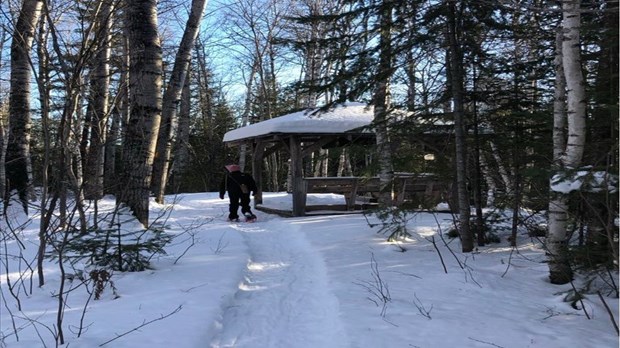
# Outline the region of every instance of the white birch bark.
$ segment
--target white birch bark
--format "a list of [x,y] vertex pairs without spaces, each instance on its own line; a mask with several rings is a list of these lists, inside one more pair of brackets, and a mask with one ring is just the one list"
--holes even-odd
[[[554,162],[559,170],[578,168],[581,164],[585,142],[585,120],[586,116],[585,93],[585,85],[581,65],[580,42],[580,1],[576,0],[563,1],[563,19],[561,29],[556,38],[556,78],[554,108],[553,150]],[[568,244],[567,223],[569,215],[568,197],[564,194],[550,191],[548,235],[546,240],[549,257],[549,275],[551,283],[558,284],[565,284],[572,280],[573,273],[568,258]],[[564,105],[564,91],[566,91],[566,109]],[[567,127],[566,137],[563,129]]]
[[485,174],[484,176],[487,186],[486,207],[494,207],[495,199],[496,198],[497,186],[493,177],[486,159],[483,153],[480,153],[479,161],[482,169]]
[[127,205],[142,225],[147,226],[149,217],[149,199],[152,167],[162,111],[162,51],[158,31],[157,0],[129,0],[127,6],[127,18],[129,47],[130,53],[129,85],[130,91],[130,114],[126,129],[123,147],[123,159],[126,166],[123,181],[124,188],[119,193],[118,201]]
[[346,148],[342,148],[341,151],[339,158],[337,173],[336,177],[337,176],[339,177],[343,176],[345,169],[346,163],[345,163],[347,159],[346,152]]
[[191,6],[189,17],[175,59],[173,70],[171,74],[170,79],[163,96],[162,117],[161,125],[157,141],[157,155],[153,167],[153,189],[155,192],[155,198],[158,203],[163,204],[165,190],[168,179],[172,150],[177,122],[177,115],[178,105],[180,102],[183,88],[191,59],[191,53],[196,41],[200,24],[207,2],[207,0],[193,0]]
[[[6,146],[8,143],[7,139],[8,133],[8,128],[5,121],[4,121],[3,117],[0,117],[0,195],[3,195],[5,191],[6,177],[5,166]],[[0,44],[0,70],[3,66],[3,59],[4,43],[7,31],[7,29],[3,28],[1,29]],[[4,112],[4,101],[0,99],[0,112]]]
[[98,27],[95,37],[99,44],[98,51],[95,58],[95,66],[92,73],[88,111],[91,115],[91,122],[90,145],[86,160],[86,165],[84,169],[84,191],[87,199],[98,199],[103,197],[105,145],[107,134],[106,124],[108,123],[110,78],[111,39],[110,34],[113,22],[114,5],[111,0],[102,2],[101,10],[97,17]]
[[577,0],[563,1],[563,22],[562,22],[564,37],[562,44],[562,63],[566,80],[567,96],[567,108],[566,112],[568,129],[566,148],[566,152],[562,158],[563,165],[572,168],[580,167],[583,155],[585,142],[586,111],[585,94],[585,84],[582,69],[582,63],[580,49],[580,25],[581,25],[579,8],[581,2]]
[[30,149],[31,125],[30,92],[31,64],[30,53],[35,33],[36,24],[40,18],[43,5],[43,0],[24,0],[19,15],[14,31],[11,46],[11,60],[9,108],[9,128],[6,158],[6,176],[8,184],[7,190],[16,190],[19,195],[24,211],[28,213],[28,196],[31,189],[32,175]]
[[495,143],[491,141],[490,144],[492,152],[493,157],[497,165],[500,176],[506,192],[507,193],[511,192],[513,185],[512,181],[505,166],[504,165],[499,151]]
[[[179,118],[175,147],[174,160],[172,166],[171,174],[174,184],[173,189],[175,193],[178,192],[179,187],[190,159],[189,152],[190,123],[191,105],[191,96],[189,79],[186,79],[182,94],[179,114]],[[191,70],[191,65],[188,69],[188,77]]]

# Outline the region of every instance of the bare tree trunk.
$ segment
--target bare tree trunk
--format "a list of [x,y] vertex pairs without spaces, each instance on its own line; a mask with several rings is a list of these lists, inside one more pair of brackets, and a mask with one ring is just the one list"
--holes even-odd
[[474,202],[476,214],[476,237],[478,246],[484,246],[486,239],[484,227],[484,220],[482,208],[482,170],[480,145],[481,141],[479,131],[479,127],[477,103],[476,97],[478,89],[476,71],[474,62],[473,75],[473,100],[472,100],[474,124],[474,176],[473,180],[474,192]]
[[157,0],[128,0],[126,23],[128,27],[128,35],[130,54],[129,84],[130,92],[130,115],[126,130],[123,147],[123,158],[126,165],[122,181],[124,187],[117,198],[118,203],[126,204],[132,211],[140,223],[147,227],[149,216],[149,196],[153,161],[162,112],[162,52],[158,33],[157,12]]
[[55,210],[53,206],[48,207],[49,180],[48,175],[51,162],[50,158],[52,146],[51,146],[50,123],[50,85],[49,62],[49,55],[47,49],[47,41],[48,35],[44,19],[39,21],[38,46],[37,54],[38,58],[38,76],[37,81],[39,97],[39,101],[41,108],[41,119],[43,148],[42,179],[40,203],[41,222],[39,228],[39,244],[37,254],[37,271],[39,288],[45,284],[44,267],[45,254],[47,246],[48,236],[47,232],[49,224],[45,222],[48,215]]
[[[563,15],[562,27],[557,39],[556,67],[556,90],[554,108],[554,161],[561,169],[577,169],[581,164],[585,143],[585,105],[585,84],[581,65],[580,42],[580,0],[569,0],[562,3]],[[564,194],[552,191],[549,206],[549,223],[547,241],[549,260],[550,281],[554,284],[564,284],[572,280],[573,273],[569,262],[568,249],[567,221],[568,217],[568,197]],[[566,114],[564,116],[563,95],[562,74],[566,83]],[[565,143],[564,139],[564,125],[569,126]],[[562,120],[566,116],[566,123]]]
[[393,175],[393,171],[392,156],[388,131],[388,114],[390,105],[389,88],[389,80],[393,70],[392,61],[393,57],[391,32],[392,28],[392,17],[393,5],[392,0],[387,0],[383,4],[380,15],[380,40],[379,44],[380,50],[379,54],[377,86],[374,92],[373,100],[374,108],[374,118],[379,168],[379,174],[380,188],[379,203],[385,207],[393,205],[392,193]]
[[352,171],[350,159],[347,149],[343,147],[341,150],[341,153],[339,157],[339,163],[338,165],[337,176],[353,176]]
[[122,46],[122,56],[120,60],[120,85],[117,93],[115,106],[112,123],[108,134],[106,154],[105,176],[106,182],[104,185],[104,192],[113,194],[118,196],[122,188],[122,184],[117,177],[125,171],[122,161],[117,167],[116,157],[123,158],[123,146],[118,147],[117,144],[124,141],[124,131],[127,126],[130,112],[129,97],[129,70],[130,60],[128,42],[126,34],[121,40]]
[[405,65],[405,75],[406,73],[408,83],[407,88],[407,96],[406,103],[408,111],[415,111],[416,83],[416,62],[413,55],[413,52],[410,50],[405,57],[406,60]]
[[459,215],[459,231],[463,252],[471,252],[474,248],[473,237],[470,227],[470,214],[469,193],[467,189],[467,151],[465,141],[464,118],[463,93],[463,88],[462,53],[459,44],[457,33],[456,5],[454,0],[448,0],[448,29],[449,51],[449,65],[450,83],[452,91],[453,110],[455,131],[457,184]]
[[156,157],[153,168],[153,189],[155,194],[155,198],[158,203],[163,203],[166,185],[168,180],[168,173],[170,165],[172,150],[172,145],[174,141],[174,130],[176,127],[178,105],[181,99],[182,90],[187,76],[188,67],[191,60],[191,53],[196,41],[200,24],[206,5],[206,0],[193,0],[189,16],[181,42],[175,58],[175,62],[171,76],[163,98],[162,122],[162,126],[159,130],[159,135],[157,143]]
[[99,45],[95,60],[95,64],[90,81],[91,85],[88,109],[91,124],[90,131],[89,151],[87,152],[86,165],[84,171],[84,193],[86,199],[100,199],[104,193],[104,147],[106,143],[106,126],[108,118],[108,106],[110,78],[110,62],[111,52],[110,33],[113,22],[113,7],[112,0],[107,0],[102,3],[101,10],[97,17],[98,27],[95,36]]
[[[311,25],[309,29],[310,36],[306,52],[305,77],[305,83],[308,88],[308,93],[304,107],[311,108],[315,108],[317,103],[318,96],[317,89],[319,82],[320,70],[322,63],[321,47],[318,42],[318,40],[322,34],[321,26],[319,21],[315,21]],[[318,0],[314,0],[309,3],[309,16],[314,17],[320,16],[323,14],[322,5],[322,1]]]
[[188,78],[186,78],[182,93],[179,114],[179,119],[175,147],[174,145],[175,151],[171,174],[174,183],[173,187],[175,194],[178,190],[184,173],[189,162],[189,145],[190,123],[191,102],[190,81],[189,77],[191,72],[191,64],[188,68]]
[[580,46],[580,28],[581,24],[580,15],[580,1],[576,0],[563,1],[563,8],[564,14],[563,23],[564,39],[562,43],[562,63],[566,80],[567,94],[567,108],[566,112],[567,118],[568,132],[566,146],[566,152],[562,158],[563,164],[568,167],[572,168],[576,168],[580,166],[582,161],[585,143],[586,98],[585,95],[585,83],[582,68]]
[[[11,67],[9,107],[9,132],[6,156],[6,177],[8,184],[6,188],[8,194],[12,189],[18,192],[24,211],[28,213],[28,199],[32,178],[30,150],[31,113],[30,104],[30,89],[31,67],[30,53],[37,23],[40,17],[43,4],[43,0],[24,0],[14,32],[11,47]],[[8,200],[4,203],[8,205]]]
[[494,142],[490,141],[491,150],[492,154],[498,167],[498,171],[502,180],[506,193],[510,193],[514,185],[508,173],[501,157],[498,149]]
[[[6,190],[6,173],[5,169],[6,149],[8,142],[8,126],[4,120],[4,117],[0,116],[0,200],[2,196],[3,197]],[[0,70],[3,66],[3,59],[4,45],[6,34],[8,29],[1,27],[0,46]],[[0,100],[0,113],[4,113],[4,100]],[[2,213],[0,210],[0,216]]]
[[[251,111],[253,97],[252,94],[252,90],[255,77],[257,73],[258,65],[257,58],[255,57],[255,61],[253,62],[249,77],[246,83],[246,93],[245,97],[243,113],[241,118],[242,122],[242,127],[250,124],[249,118]],[[242,171],[246,170],[245,169],[247,153],[247,147],[245,144],[241,144],[239,151],[239,164]]]
[[[5,193],[7,193],[6,186],[6,165],[5,167],[6,159],[6,153],[8,145],[8,133],[9,129],[8,125],[4,122],[4,118],[0,116],[0,194],[2,194],[2,197],[7,197]],[[5,201],[4,209],[6,209],[6,203],[9,203]],[[0,211],[0,216],[4,213]]]
[[480,165],[483,172],[483,176],[486,182],[487,186],[486,207],[494,207],[495,202],[495,198],[497,190],[497,186],[491,174],[489,166],[485,158],[484,153],[480,153]]
[[111,118],[109,128],[106,132],[107,136],[104,146],[105,148],[104,153],[104,179],[103,186],[104,190],[103,193],[112,192],[111,188],[115,186],[116,162],[117,155],[116,151],[117,145],[116,147],[117,142],[120,138],[120,133],[121,113],[118,105],[114,105],[111,111]]

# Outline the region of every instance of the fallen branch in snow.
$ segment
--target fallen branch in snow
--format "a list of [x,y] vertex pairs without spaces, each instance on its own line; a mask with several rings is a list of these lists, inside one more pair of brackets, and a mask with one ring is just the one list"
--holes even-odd
[[388,271],[386,272],[394,273],[406,276],[413,277],[418,279],[422,279],[423,278],[419,276],[411,273],[408,273],[400,271]]
[[473,337],[468,337],[470,340],[486,344],[496,347],[500,348],[504,348],[504,347],[493,343],[480,340],[472,338]]
[[550,318],[562,315],[571,316],[579,316],[581,315],[576,313],[570,312],[560,312],[553,310],[555,309],[551,307],[547,307],[546,311],[545,311],[548,315],[540,320],[546,320]]
[[182,309],[182,305],[179,305],[176,309],[169,313],[165,315],[162,315],[158,318],[150,320],[151,321],[144,322],[140,325],[132,329],[121,334],[116,334],[118,335],[114,338],[109,340],[99,345],[99,347],[101,347],[120,338],[138,330],[154,322],[162,320],[171,316],[177,313]]
[[421,315],[429,319],[429,320],[432,319],[430,315],[431,312],[433,308],[433,307],[432,303],[429,309],[426,309],[415,293],[414,294],[414,298],[413,303],[416,307]]

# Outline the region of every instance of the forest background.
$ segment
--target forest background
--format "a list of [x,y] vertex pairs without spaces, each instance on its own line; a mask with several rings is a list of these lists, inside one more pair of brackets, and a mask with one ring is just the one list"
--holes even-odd
[[[378,203],[391,217],[410,207],[392,208],[391,191],[395,172],[432,173],[446,182],[463,253],[491,241],[493,221],[481,208],[547,211],[548,223],[531,227],[533,233],[545,238],[551,282],[570,283],[575,270],[600,268],[618,272],[618,1],[603,1],[469,1],[319,0],[160,1],[104,0],[82,1],[2,0],[0,23],[0,192],[4,193],[2,239],[17,237],[5,214],[9,204],[20,204],[25,212],[35,210],[41,214],[39,267],[49,248],[61,257],[73,234],[85,235],[100,230],[96,201],[108,194],[115,195],[120,213],[125,208],[149,231],[149,196],[161,203],[167,193],[216,191],[225,164],[236,160],[246,169],[249,148],[227,148],[221,140],[226,131],[302,109],[349,101],[363,101],[373,108],[376,143],[369,147],[352,144],[336,149],[318,150],[305,160],[305,176],[378,176],[382,185]],[[274,192],[287,190],[287,151],[276,151],[265,159],[262,189]],[[528,224],[528,216],[514,215],[513,230]],[[407,117],[394,117],[394,109],[407,110]],[[45,283],[42,269],[38,267],[38,282]]]

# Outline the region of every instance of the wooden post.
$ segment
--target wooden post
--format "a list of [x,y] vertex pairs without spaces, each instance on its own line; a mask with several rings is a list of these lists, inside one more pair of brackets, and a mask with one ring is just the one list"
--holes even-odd
[[260,142],[254,145],[252,160],[252,175],[256,181],[257,187],[257,191],[254,197],[254,207],[256,208],[257,205],[263,203],[262,178],[262,169],[264,154],[265,147],[265,143]]
[[289,142],[291,162],[293,208],[292,210],[293,216],[301,216],[305,215],[305,207],[306,195],[303,177],[302,152],[300,139],[295,136],[291,136]]
[[[355,177],[351,179],[352,182],[351,187],[351,191],[348,196],[348,199],[346,199],[347,209],[349,211],[351,211],[355,209],[356,200],[357,198],[358,184],[359,179]],[[347,198],[347,196],[345,193],[345,198]]]

